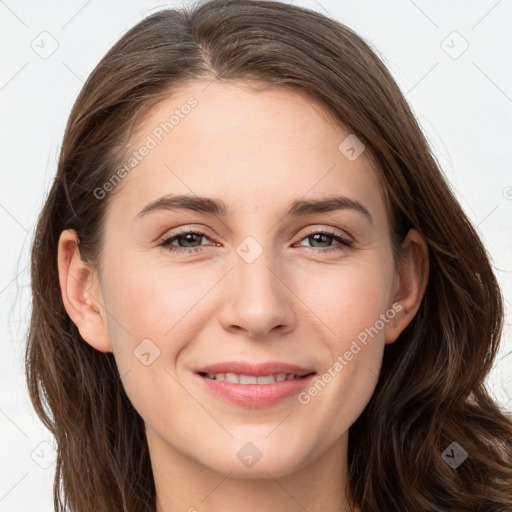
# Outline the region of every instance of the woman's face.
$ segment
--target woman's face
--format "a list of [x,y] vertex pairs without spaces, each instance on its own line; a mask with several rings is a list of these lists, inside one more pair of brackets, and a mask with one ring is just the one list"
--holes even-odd
[[[122,180],[109,204],[98,285],[92,296],[101,299],[108,344],[87,340],[100,351],[112,349],[128,396],[146,424],[149,445],[175,459],[194,461],[206,468],[234,476],[283,475],[310,464],[330,450],[343,453],[349,427],[362,412],[374,391],[385,344],[397,338],[401,306],[395,303],[401,283],[394,269],[384,197],[364,151],[348,132],[328,121],[318,106],[301,94],[279,87],[256,93],[239,83],[192,82],[155,107],[145,119],[132,143],[137,163]],[[233,383],[233,374],[214,380],[197,373],[207,366],[228,363],[221,373],[269,375],[294,372],[278,364],[296,365],[313,376],[270,384]],[[273,362],[278,366],[255,369],[233,366],[232,361],[256,365]],[[314,203],[335,197],[342,198],[315,209]],[[213,201],[221,201],[225,211],[213,210]],[[191,200],[173,204],[169,200],[183,196]]]

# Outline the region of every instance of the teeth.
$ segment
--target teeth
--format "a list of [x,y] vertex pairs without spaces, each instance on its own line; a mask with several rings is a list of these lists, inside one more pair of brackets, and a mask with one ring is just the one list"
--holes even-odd
[[[239,381],[239,379],[237,375],[233,373],[226,373],[225,376],[224,380],[228,382],[234,383],[238,383]],[[218,375],[222,376],[222,374],[220,374]],[[215,374],[214,377],[215,379]]]
[[254,376],[239,375],[239,380],[240,384],[257,384],[258,382],[258,377]]
[[293,380],[299,377],[293,374],[280,373],[272,375],[260,376],[243,375],[232,373],[218,373],[216,374],[208,374],[208,378],[215,380],[244,384],[270,384],[276,382],[281,382],[287,380]]
[[[257,379],[257,383],[260,384],[268,384],[276,382],[276,377],[272,375],[268,375],[270,376],[258,376]],[[242,383],[243,383],[241,379],[240,381]]]

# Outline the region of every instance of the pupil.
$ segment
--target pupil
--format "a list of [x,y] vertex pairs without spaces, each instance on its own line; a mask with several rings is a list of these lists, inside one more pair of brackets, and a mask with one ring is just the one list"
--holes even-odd
[[[184,235],[179,239],[183,240],[181,239],[186,239],[186,243],[190,242],[193,243],[193,240],[190,240],[190,237],[195,237],[199,235],[193,233],[189,233],[185,235]],[[188,245],[187,246],[188,248]]]
[[[316,241],[320,241],[316,238],[319,237],[327,237],[327,239],[331,239],[334,238],[330,235],[327,235],[322,233],[318,233],[313,235],[312,235],[308,238],[312,238]],[[310,241],[311,243],[311,240]]]

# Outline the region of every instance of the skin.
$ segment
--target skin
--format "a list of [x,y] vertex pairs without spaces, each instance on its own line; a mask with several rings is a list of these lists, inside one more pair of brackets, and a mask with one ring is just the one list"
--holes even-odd
[[[384,196],[365,151],[352,162],[337,148],[351,131],[329,119],[320,106],[304,95],[281,86],[258,92],[239,82],[195,82],[177,91],[149,112],[132,143],[135,148],[173,111],[194,95],[199,104],[126,176],[109,203],[100,268],[90,267],[79,258],[74,230],[63,231],[59,243],[59,273],[64,306],[86,342],[101,352],[113,351],[128,397],[144,420],[157,490],[158,512],[185,511],[331,511],[350,510],[342,489],[346,482],[348,430],[366,406],[375,389],[385,345],[394,341],[418,311],[428,278],[427,244],[415,230],[411,230],[402,245],[404,257],[397,272],[394,268]],[[307,405],[300,403],[295,395],[267,408],[251,409],[212,396],[193,372],[200,366],[235,359],[287,362],[314,369],[321,376],[366,328],[370,327],[395,304],[401,308]],[[221,198],[231,211],[225,216],[182,210],[157,210],[140,217],[136,216],[149,203],[164,195],[179,193]],[[373,225],[358,211],[348,209],[296,217],[284,215],[291,201],[324,198],[337,193],[360,201],[372,215]],[[172,253],[157,244],[183,226],[206,234],[188,240],[188,247],[200,247],[200,252]],[[235,251],[248,235],[259,243],[263,252],[250,264]],[[147,367],[133,353],[145,338],[160,349],[160,355]],[[261,451],[261,460],[247,468],[236,455],[248,441]],[[323,229],[352,238],[354,244],[348,249],[329,237],[315,239],[310,235]],[[187,247],[186,237],[173,241],[174,247]],[[325,253],[321,250],[334,247],[341,249]]]

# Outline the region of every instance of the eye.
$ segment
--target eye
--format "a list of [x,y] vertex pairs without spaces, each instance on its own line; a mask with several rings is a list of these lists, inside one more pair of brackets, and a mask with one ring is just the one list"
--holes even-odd
[[353,242],[344,236],[338,233],[327,230],[316,230],[311,232],[305,237],[301,240],[307,240],[311,243],[329,244],[329,242],[336,241],[339,245],[335,246],[331,246],[320,250],[315,250],[314,247],[312,248],[313,252],[318,252],[325,253],[327,252],[345,250],[353,246]]
[[[327,230],[313,230],[300,240],[303,241],[307,240],[311,244],[322,244],[318,249],[314,245],[309,247],[299,244],[300,247],[305,247],[310,251],[324,253],[334,251],[342,251],[352,247],[353,243],[350,239],[338,233]],[[206,234],[200,231],[187,230],[189,231],[182,231],[164,239],[159,245],[160,246],[171,252],[180,252],[193,253],[202,251],[201,245],[206,245],[201,243],[202,238],[207,238]],[[329,246],[334,241],[339,244],[334,246]],[[175,242],[179,243],[176,246]]]
[[[202,238],[206,238],[206,234],[199,231],[188,230],[190,231],[183,231],[169,237],[163,240],[159,245],[163,247],[172,252],[184,252],[191,253],[201,251],[200,247],[201,243],[197,245],[197,241]],[[186,240],[182,243],[186,244],[183,246],[177,246],[172,243],[178,240],[179,244],[181,240]]]

